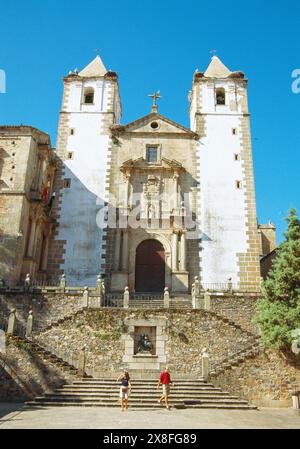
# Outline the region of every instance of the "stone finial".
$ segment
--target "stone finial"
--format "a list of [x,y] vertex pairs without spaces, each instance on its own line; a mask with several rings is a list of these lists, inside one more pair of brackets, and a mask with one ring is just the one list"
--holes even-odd
[[88,307],[89,297],[89,290],[87,286],[85,286],[83,290],[82,305],[84,307]]
[[204,294],[204,310],[208,310],[207,311],[211,310],[211,295],[209,291],[207,289]]
[[194,279],[194,292],[196,296],[200,295],[200,284],[198,276],[195,276]]
[[227,283],[227,289],[229,293],[232,293],[233,289],[233,286],[232,279],[233,278],[229,277]]
[[203,348],[202,351],[202,376],[205,382],[206,381],[207,381],[209,377],[210,367],[210,360],[207,348]]
[[80,351],[79,353],[78,368],[77,376],[80,377],[84,377],[85,373],[86,359],[86,346],[84,345]]
[[169,308],[170,306],[170,296],[168,287],[165,287],[164,290],[164,308]]
[[24,281],[24,285],[25,291],[29,291],[29,290],[31,286],[31,277],[29,273],[27,273]]
[[292,341],[291,349],[294,354],[299,355],[300,353],[300,337],[296,338],[296,339]]
[[66,275],[64,274],[62,274],[60,278],[60,289],[64,291],[66,287]]
[[14,335],[15,330],[16,326],[16,309],[11,309],[8,319],[7,335]]
[[299,410],[300,408],[300,391],[298,390],[293,390],[291,391],[292,401],[292,405],[293,409]]
[[96,285],[96,292],[100,297],[102,293],[102,278],[100,274],[97,276]]
[[25,337],[28,338],[30,338],[32,334],[33,326],[33,311],[31,310],[30,309],[29,314],[27,319],[26,330]]
[[123,307],[125,308],[129,308],[129,301],[130,297],[129,288],[127,287],[126,286],[124,291],[123,298]]

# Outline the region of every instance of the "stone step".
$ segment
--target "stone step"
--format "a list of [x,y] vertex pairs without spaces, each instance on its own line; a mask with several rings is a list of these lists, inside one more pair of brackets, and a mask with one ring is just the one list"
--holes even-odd
[[[28,402],[28,405],[38,406],[87,406],[120,407],[119,392],[119,385],[114,379],[103,377],[102,378],[88,379],[84,378],[79,380],[74,381],[71,385],[65,385],[61,388],[37,398],[33,401]],[[171,387],[170,402],[175,408],[244,408],[248,409],[250,407],[247,401],[239,399],[238,397],[216,387],[200,378],[201,379],[186,379],[180,380]],[[157,402],[161,394],[161,389],[156,389],[157,381],[140,379],[134,384],[129,400],[131,408],[158,408],[163,407]]]
[[[75,380],[74,383],[88,383],[86,384],[95,383],[104,383],[117,384],[116,380],[118,376],[117,375],[115,379],[109,378],[82,378],[79,380]],[[194,384],[199,385],[199,383],[202,383],[206,385],[212,385],[212,384],[205,382],[203,378],[192,379],[183,379],[176,377],[172,379],[174,383],[181,382],[179,383]],[[159,378],[155,379],[143,379],[139,378],[135,379],[132,375],[130,379],[136,383],[149,384],[157,384]]]
[[[58,397],[54,395],[46,395],[48,396],[39,397],[35,398],[35,401],[40,403],[47,402],[56,402],[60,401],[65,402],[87,402],[91,401],[95,403],[112,403],[119,402],[119,397],[117,396],[109,398],[96,398],[74,397],[64,396]],[[183,399],[175,397],[170,397],[170,403],[174,403],[195,404],[193,405],[206,403],[215,404],[235,404],[233,405],[241,404],[246,405],[249,403],[247,401],[235,399],[236,398],[213,398],[199,399],[201,398],[193,399]],[[159,396],[158,394],[157,398],[138,398],[130,397],[130,404],[138,404],[143,403],[148,405],[153,403],[153,405],[158,403]]]
[[[61,400],[65,399],[84,400],[116,400],[119,396],[119,392],[114,392],[114,394],[108,397],[107,393],[103,392],[102,394],[96,393],[98,394],[92,393],[91,394],[85,393],[57,393],[46,393],[42,400],[48,400],[49,398],[53,398]],[[239,400],[238,396],[231,396],[228,394],[222,394],[218,395],[207,393],[209,394],[179,394],[171,393],[170,398],[176,400],[190,401],[215,400]],[[130,401],[141,400],[150,401],[157,400],[161,397],[161,392],[154,394],[143,394],[131,393],[130,397]]]
[[[30,401],[25,404],[34,407],[73,407],[102,407],[113,408],[120,407],[120,404],[115,404],[103,403],[101,404],[93,402],[76,403],[68,402],[45,402],[41,403]],[[258,408],[250,405],[238,404],[240,405],[228,404],[211,404],[207,403],[205,404],[195,404],[191,405],[179,404],[171,404],[171,409],[173,408],[186,409],[184,408],[195,409],[193,408],[202,409],[221,409],[244,410],[255,410]],[[133,410],[136,409],[142,410],[155,409],[162,409],[163,406],[156,404],[146,406],[142,404],[129,404],[129,409]]]
[[[184,390],[188,390],[186,391],[193,390],[191,391],[198,390],[205,390],[210,389],[215,391],[216,390],[220,391],[222,388],[212,386],[212,384],[208,385],[203,384],[199,385],[192,385],[176,383],[171,386],[172,390],[178,391]],[[116,384],[98,384],[90,383],[92,384],[84,383],[83,384],[77,383],[73,383],[73,387],[79,388],[83,388],[88,389],[86,388],[100,389],[98,388],[107,389],[114,389],[119,388],[119,384],[115,383]],[[156,384],[139,384],[132,381],[132,387],[136,389],[147,389],[156,390]]]
[[[196,390],[203,391],[210,390],[217,391],[221,391],[221,388],[210,385],[191,385],[173,384],[171,387],[172,390],[177,391],[198,391]],[[117,384],[101,384],[97,385],[73,384],[71,386],[67,386],[64,388],[69,388],[89,390],[91,389],[94,390],[112,390],[116,389],[120,387],[120,385],[116,383]],[[140,390],[154,391],[157,389],[156,385],[151,384],[147,385],[132,383],[132,388]]]

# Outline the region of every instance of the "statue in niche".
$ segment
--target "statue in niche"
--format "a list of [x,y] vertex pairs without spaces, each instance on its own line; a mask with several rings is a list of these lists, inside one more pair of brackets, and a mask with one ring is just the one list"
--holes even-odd
[[151,204],[148,204],[148,219],[153,219],[155,216],[155,210],[153,204],[149,203]]
[[159,198],[161,187],[161,179],[153,175],[148,175],[147,182],[143,184],[142,205],[142,216],[150,220],[155,218],[159,218]]
[[141,334],[138,344],[137,352],[151,352],[153,347],[152,343],[149,338],[148,334]]

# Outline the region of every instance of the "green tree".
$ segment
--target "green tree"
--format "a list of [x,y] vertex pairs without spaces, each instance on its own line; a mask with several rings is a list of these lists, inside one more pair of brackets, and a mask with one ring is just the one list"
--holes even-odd
[[261,334],[261,340],[264,345],[274,349],[289,350],[292,342],[295,330],[300,328],[300,223],[295,209],[291,209],[287,218],[288,225],[284,240],[277,249],[277,256],[274,260],[268,277],[263,284],[263,291],[262,296],[257,305],[257,312],[254,321],[259,327]]

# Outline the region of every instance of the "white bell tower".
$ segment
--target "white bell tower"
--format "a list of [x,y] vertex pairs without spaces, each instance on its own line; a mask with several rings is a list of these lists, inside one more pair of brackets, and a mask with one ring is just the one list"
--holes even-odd
[[119,123],[121,114],[121,105],[119,96],[117,76],[114,72],[107,71],[98,55],[91,63],[80,72],[70,73],[64,80],[64,92],[59,124],[57,144],[57,153],[60,160],[60,169],[56,186],[57,198],[57,209],[56,218],[58,226],[49,267],[50,272],[54,273],[59,262],[59,273],[65,273],[69,285],[94,286],[97,274],[102,271],[105,260],[105,240],[106,230],[103,221],[99,220],[99,213],[108,197],[107,177],[110,165],[110,126]]
[[247,81],[242,72],[231,72],[215,55],[205,73],[195,72],[190,100],[190,111],[191,129],[199,134],[198,154],[199,168],[198,219],[202,234],[200,246],[200,278],[204,287],[210,284],[226,284],[230,277],[232,284],[242,284],[257,287],[260,281],[259,251],[251,142],[247,94]]

